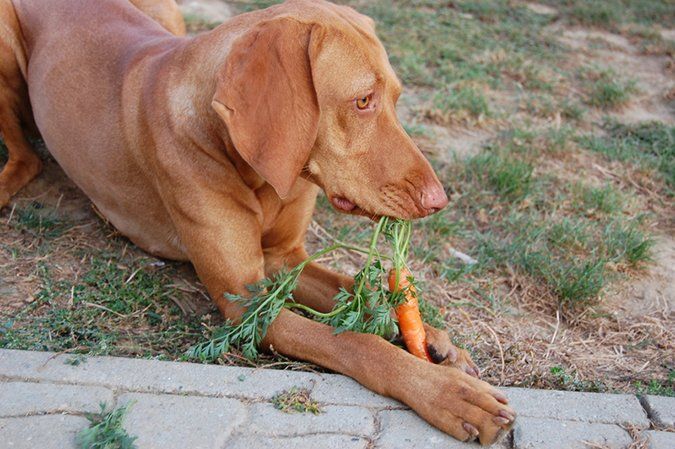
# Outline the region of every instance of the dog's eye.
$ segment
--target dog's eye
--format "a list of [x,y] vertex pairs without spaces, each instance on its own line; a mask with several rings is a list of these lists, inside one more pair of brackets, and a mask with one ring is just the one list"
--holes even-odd
[[371,103],[372,97],[372,93],[371,95],[364,96],[366,97],[356,99],[356,105],[357,109],[362,110],[364,110],[368,108]]

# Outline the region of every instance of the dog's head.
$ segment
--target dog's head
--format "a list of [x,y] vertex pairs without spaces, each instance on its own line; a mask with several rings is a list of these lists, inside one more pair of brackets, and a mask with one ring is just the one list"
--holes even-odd
[[220,74],[212,105],[227,125],[232,142],[243,159],[284,198],[301,175],[322,187],[334,206],[344,212],[374,216],[389,216],[407,219],[421,217],[437,211],[447,204],[447,197],[431,166],[401,126],[396,114],[395,105],[401,92],[401,85],[388,61],[384,48],[375,35],[373,21],[349,8],[324,2],[298,0],[280,5],[270,19],[263,21],[236,41]]

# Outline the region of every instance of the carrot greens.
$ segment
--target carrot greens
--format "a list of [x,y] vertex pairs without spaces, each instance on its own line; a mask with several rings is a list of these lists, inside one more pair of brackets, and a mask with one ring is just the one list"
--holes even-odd
[[[337,333],[347,331],[370,333],[389,338],[398,333],[397,320],[392,310],[404,300],[404,291],[390,292],[383,283],[388,271],[384,266],[383,260],[391,259],[398,274],[405,265],[411,234],[411,222],[383,217],[377,224],[368,248],[364,249],[342,242],[337,242],[317,252],[290,270],[282,270],[272,277],[264,279],[248,288],[249,296],[225,294],[226,299],[240,303],[247,308],[238,323],[229,320],[214,332],[211,340],[194,345],[186,354],[189,358],[205,361],[213,361],[233,347],[238,348],[246,358],[255,359],[259,353],[259,347],[270,325],[284,308],[300,310],[317,320],[335,327]],[[366,254],[366,261],[363,267],[354,277],[353,292],[342,288],[335,297],[336,304],[332,312],[322,313],[295,301],[293,294],[303,269],[310,263],[338,249],[345,249]],[[392,248],[392,257],[379,252],[378,243],[382,235]]]

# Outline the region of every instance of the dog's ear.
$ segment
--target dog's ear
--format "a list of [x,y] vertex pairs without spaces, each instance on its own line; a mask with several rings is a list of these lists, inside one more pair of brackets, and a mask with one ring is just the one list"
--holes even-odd
[[287,196],[308,159],[317,136],[319,117],[319,107],[312,74],[312,61],[318,49],[321,34],[319,25],[305,24],[291,18],[276,18],[258,25],[235,42],[226,62],[219,72],[216,91],[211,105],[225,123],[235,148],[245,161],[276,190],[281,198]]

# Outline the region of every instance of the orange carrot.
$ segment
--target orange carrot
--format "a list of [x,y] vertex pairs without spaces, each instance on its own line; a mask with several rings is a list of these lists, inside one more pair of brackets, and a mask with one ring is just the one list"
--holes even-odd
[[397,274],[395,269],[391,269],[388,276],[389,289],[393,293],[403,290],[406,300],[395,308],[399,326],[405,345],[410,353],[420,358],[432,361],[426,343],[426,335],[420,312],[416,289],[408,279],[411,275],[407,268],[402,268],[398,276],[398,284],[397,281]]

